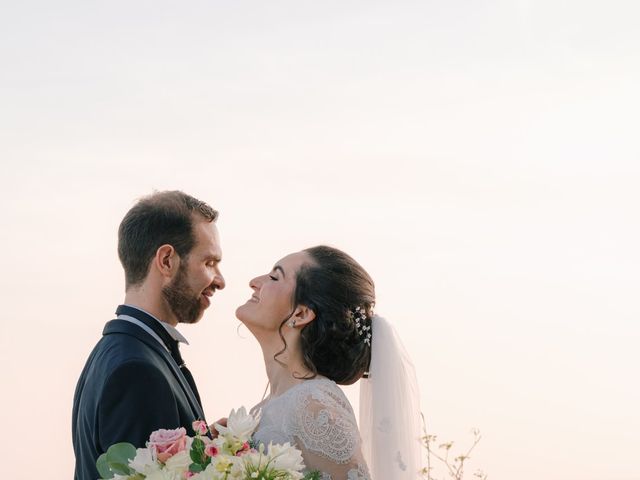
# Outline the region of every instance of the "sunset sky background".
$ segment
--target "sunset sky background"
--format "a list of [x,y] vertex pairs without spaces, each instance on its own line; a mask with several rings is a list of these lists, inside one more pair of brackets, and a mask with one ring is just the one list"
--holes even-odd
[[[492,480],[639,480],[640,315],[640,148],[638,138],[640,102],[640,5],[631,1],[280,1],[270,2],[26,1],[0,6],[0,137],[3,276],[0,336],[3,477],[23,480],[44,471],[52,478],[72,478],[71,413],[73,391],[84,362],[124,294],[123,275],[116,254],[116,227],[136,199],[157,189],[181,189],[219,208],[226,290],[218,292],[200,324],[180,328],[192,343],[182,351],[198,382],[209,420],[260,400],[266,384],[259,347],[234,317],[234,309],[251,295],[247,282],[287,253],[325,242],[351,253],[374,277],[378,294],[377,311],[395,324],[415,362],[422,393],[422,406],[431,432],[468,446],[473,426],[484,434],[469,469],[482,468]],[[346,390],[357,409],[357,386]]]

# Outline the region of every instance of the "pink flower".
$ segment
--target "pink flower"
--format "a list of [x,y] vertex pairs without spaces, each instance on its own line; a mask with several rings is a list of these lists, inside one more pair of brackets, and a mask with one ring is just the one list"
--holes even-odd
[[187,471],[184,473],[185,479],[188,479],[196,475],[196,473],[189,471]]
[[148,444],[148,448],[155,450],[157,458],[160,462],[164,463],[174,455],[186,449],[186,429],[181,427],[177,429],[171,430],[160,429],[151,433]]
[[204,435],[208,432],[208,428],[205,422],[201,420],[197,420],[192,423],[192,427],[195,433],[199,435]]
[[213,457],[217,455],[218,455],[218,451],[217,447],[213,444],[208,444],[205,448],[204,452],[206,456]]
[[237,453],[236,451],[236,456],[241,456],[245,454],[250,452],[251,450],[250,446],[248,442],[244,442],[241,448]]

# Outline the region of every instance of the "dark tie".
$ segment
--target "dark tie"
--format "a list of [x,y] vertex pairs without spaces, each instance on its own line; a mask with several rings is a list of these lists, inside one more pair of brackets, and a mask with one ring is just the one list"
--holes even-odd
[[168,331],[160,324],[160,322],[150,315],[136,308],[125,305],[119,305],[116,311],[116,315],[128,315],[140,321],[150,328],[163,342],[170,352],[172,357],[181,371],[184,377],[202,408],[202,404],[195,382],[191,373],[183,360],[179,350],[179,342],[172,338]]

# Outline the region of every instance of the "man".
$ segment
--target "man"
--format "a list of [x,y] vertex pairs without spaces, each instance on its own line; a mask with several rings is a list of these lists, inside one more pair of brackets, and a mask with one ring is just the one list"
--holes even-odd
[[93,480],[100,478],[95,465],[97,459],[111,444],[128,441],[137,447],[143,447],[151,432],[160,428],[169,429],[183,427],[193,436],[192,421],[204,418],[198,391],[191,375],[180,355],[178,344],[187,342],[175,327],[179,323],[194,323],[200,320],[214,292],[226,285],[219,269],[221,254],[218,230],[215,223],[218,213],[208,205],[180,191],[158,192],[139,201],[126,215],[120,224],[118,238],[118,253],[125,272],[126,293],[124,303],[116,310],[117,318],[106,324],[102,337],[90,355],[82,372],[75,391],[72,422],[74,452],[76,457],[75,480]]

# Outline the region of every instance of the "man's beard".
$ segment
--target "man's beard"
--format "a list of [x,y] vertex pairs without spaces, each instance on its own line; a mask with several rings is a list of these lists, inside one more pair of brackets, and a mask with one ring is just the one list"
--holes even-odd
[[203,309],[199,295],[195,295],[188,286],[186,279],[186,266],[181,266],[174,281],[169,285],[163,288],[162,293],[171,310],[176,317],[179,323],[186,323],[188,324],[195,323],[200,319]]

